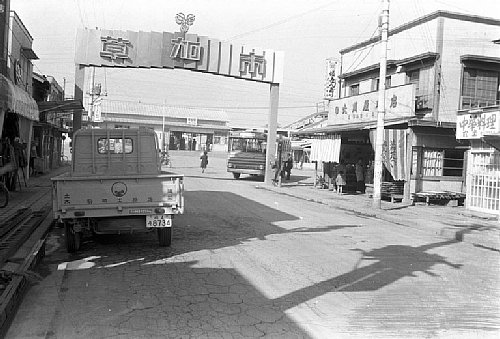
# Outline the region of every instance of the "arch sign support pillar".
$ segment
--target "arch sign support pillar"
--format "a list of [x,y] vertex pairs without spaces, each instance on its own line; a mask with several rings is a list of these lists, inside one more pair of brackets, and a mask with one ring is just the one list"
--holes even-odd
[[[283,78],[283,69],[284,53],[268,49],[252,48],[245,45],[233,44],[204,36],[188,33],[181,28],[181,32],[142,32],[107,30],[81,29],[77,30],[75,60],[75,99],[83,101],[86,67],[148,68],[165,68],[172,69],[177,68],[266,83],[270,83],[270,105],[268,121],[268,137],[266,157],[267,164],[266,169],[265,182],[271,185],[273,176],[270,164],[275,161],[277,119],[279,100],[279,86]],[[82,119],[81,112],[76,112],[73,117],[73,131],[80,129]]]

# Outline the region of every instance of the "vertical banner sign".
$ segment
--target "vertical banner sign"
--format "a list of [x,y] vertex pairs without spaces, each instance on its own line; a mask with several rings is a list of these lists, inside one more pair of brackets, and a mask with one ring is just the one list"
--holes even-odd
[[102,98],[98,98],[94,101],[93,106],[93,112],[94,114],[92,118],[92,121],[98,122],[102,122]]
[[[397,129],[384,129],[384,139],[382,155],[382,161],[385,167],[391,174],[394,180],[406,180],[406,154],[407,150],[406,143],[406,131]],[[375,129],[370,130],[370,140],[373,148],[375,149]]]
[[332,58],[326,59],[325,89],[324,97],[329,99],[338,98],[337,92],[338,80],[339,82],[338,75],[338,68],[339,64],[337,60]]

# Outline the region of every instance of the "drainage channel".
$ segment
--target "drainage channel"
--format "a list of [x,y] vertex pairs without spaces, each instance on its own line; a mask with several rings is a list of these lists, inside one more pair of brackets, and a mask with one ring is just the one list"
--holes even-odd
[[9,261],[42,223],[47,216],[50,210],[49,208],[44,208],[34,212],[29,209],[24,209],[18,212],[3,225],[0,230],[0,338],[5,334],[26,290],[29,285],[30,275],[37,264],[43,258],[45,240],[39,239],[26,255],[22,254],[22,258],[18,258],[13,262]]
[[12,218],[10,222],[8,221],[6,226],[2,227],[2,233],[0,233],[0,269],[9,258],[9,257],[13,255],[41,223],[48,214],[48,210],[44,209],[32,212],[30,209],[26,209]]

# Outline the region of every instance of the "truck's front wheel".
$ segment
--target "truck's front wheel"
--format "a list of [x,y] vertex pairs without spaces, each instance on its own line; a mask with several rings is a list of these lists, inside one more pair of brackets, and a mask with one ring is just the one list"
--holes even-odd
[[157,232],[159,243],[159,245],[162,247],[167,247],[171,245],[172,239],[172,228],[170,227],[166,228],[159,228],[158,227]]
[[233,172],[233,175],[234,179],[239,179],[240,177],[240,173]]
[[76,252],[78,250],[80,246],[81,234],[80,232],[74,232],[71,224],[66,222],[65,225],[65,236],[66,242],[67,252],[72,253]]

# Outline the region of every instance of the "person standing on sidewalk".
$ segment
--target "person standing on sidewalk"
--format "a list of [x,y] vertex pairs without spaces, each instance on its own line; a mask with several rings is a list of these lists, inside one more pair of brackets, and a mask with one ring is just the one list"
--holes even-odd
[[281,181],[284,175],[284,163],[280,158],[276,158],[275,161],[275,162],[272,166],[275,172],[274,171],[274,175],[273,184],[276,186],[281,186]]
[[202,173],[204,173],[206,168],[208,164],[208,155],[206,150],[205,150],[200,157],[201,161],[200,167],[202,168]]
[[344,189],[344,186],[347,184],[346,181],[344,172],[341,170],[339,170],[336,179],[337,193],[340,194],[342,194]]
[[287,159],[286,159],[285,163],[284,170],[286,174],[286,180],[290,180],[291,171],[293,167],[293,158],[291,154],[292,153],[288,153]]
[[359,159],[355,167],[355,171],[357,183],[357,187],[356,190],[364,194],[365,192],[365,169],[363,165],[363,163],[361,159]]

